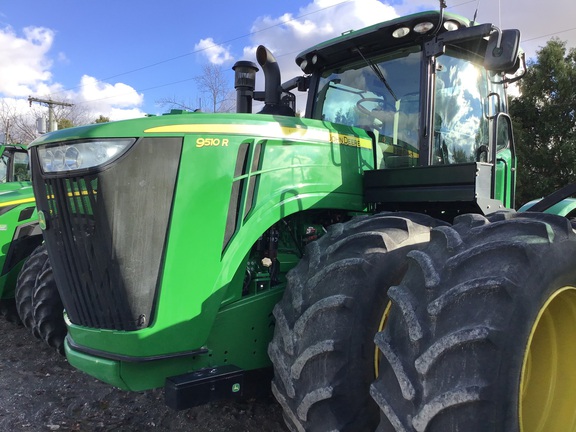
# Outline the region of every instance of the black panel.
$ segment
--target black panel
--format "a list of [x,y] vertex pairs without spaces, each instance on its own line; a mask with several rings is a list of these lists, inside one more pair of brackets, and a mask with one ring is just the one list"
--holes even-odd
[[35,208],[34,206],[23,209],[21,212],[20,212],[18,220],[19,222],[30,218],[34,212]]
[[243,396],[244,384],[244,371],[237,367],[232,365],[223,365],[181,375],[167,378],[165,384],[165,401],[166,405],[175,410],[187,409],[196,406],[203,405],[216,400],[232,398],[239,398]]
[[[226,223],[224,240],[222,250],[225,249],[237,228],[238,220],[238,214],[240,210],[240,199],[245,186],[246,179],[240,179],[238,180],[233,180]],[[234,174],[235,179],[246,173],[248,154],[250,144],[245,142],[240,145],[238,151]]]
[[255,145],[254,151],[250,173],[251,173],[249,180],[245,209],[244,213],[244,217],[247,218],[254,204],[256,186],[261,176],[252,174],[260,169],[260,157],[264,144],[260,142]]
[[145,138],[140,140],[120,159],[100,171],[83,171],[77,176],[67,174],[45,177],[38,167],[36,150],[32,154],[33,176],[38,208],[45,213],[47,227],[44,234],[56,281],[68,316],[73,323],[94,328],[125,330],[134,330],[148,326],[151,317],[169,220],[182,146],[182,138]]
[[11,271],[16,265],[28,257],[43,241],[42,233],[40,229],[37,221],[24,224],[17,227],[7,253],[1,275],[4,275]]
[[470,164],[438,165],[420,167],[373,170],[364,172],[364,180],[365,202],[370,203],[383,204],[381,208],[404,209],[423,211],[455,207],[469,211],[479,211],[488,214],[505,208],[503,204],[491,197],[492,165],[484,163],[468,163]]
[[7,213],[18,206],[18,204],[14,204],[16,205],[9,205],[1,207],[0,208],[0,215],[6,214]]

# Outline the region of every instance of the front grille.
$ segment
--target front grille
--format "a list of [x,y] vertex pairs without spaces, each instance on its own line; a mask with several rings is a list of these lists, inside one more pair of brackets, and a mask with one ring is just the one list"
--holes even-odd
[[121,330],[137,330],[149,325],[153,310],[156,291],[182,146],[182,138],[146,138],[140,140],[118,161],[102,171],[84,172],[79,176],[61,175],[45,176],[37,165],[37,155],[33,151],[34,186],[39,209],[44,212],[47,224],[44,234],[57,285],[69,319],[75,324],[95,328]]

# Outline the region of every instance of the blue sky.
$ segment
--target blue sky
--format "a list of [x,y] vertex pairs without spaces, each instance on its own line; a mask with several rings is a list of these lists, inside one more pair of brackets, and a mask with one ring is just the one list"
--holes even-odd
[[[299,73],[293,59],[298,52],[309,46],[351,29],[355,29],[408,13],[437,8],[437,0],[395,0],[391,1],[365,0],[215,1],[169,0],[161,4],[147,0],[51,0],[0,0],[0,100],[25,109],[28,95],[71,101],[84,107],[96,116],[102,114],[117,119],[140,116],[146,113],[160,113],[166,109],[157,103],[163,98],[174,98],[193,105],[201,98],[193,78],[201,73],[201,66],[210,62],[221,65],[232,83],[233,73],[230,68],[237,59],[254,60],[253,49],[260,44],[268,46],[278,58],[285,81]],[[572,0],[550,0],[544,3],[533,0],[447,0],[448,10],[471,18],[479,3],[478,21],[499,24],[504,28],[518,28],[522,31],[523,47],[531,57],[553,35],[569,42],[569,46],[576,46],[576,3]]]

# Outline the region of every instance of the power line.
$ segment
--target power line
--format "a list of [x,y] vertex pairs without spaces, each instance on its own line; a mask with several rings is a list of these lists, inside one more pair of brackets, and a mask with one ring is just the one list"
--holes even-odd
[[534,40],[545,38],[572,31],[576,30],[576,26],[572,28],[555,32],[545,35],[531,38],[522,40],[522,42],[530,42]]
[[[193,77],[167,83],[140,89],[134,89],[137,94],[142,92],[156,89],[169,86],[191,81],[196,78]],[[129,93],[124,93],[111,96],[105,97],[97,99],[92,99],[90,100],[77,102],[76,105],[84,105],[96,102],[112,99],[122,96]]]
[[[302,18],[333,7],[356,0],[347,0],[304,14],[292,18],[253,32],[240,36],[229,39],[227,41],[199,49],[189,53],[177,56],[125,72],[108,77],[101,80],[97,80],[96,83],[103,83],[110,79],[136,72],[169,62],[216,47],[221,46],[240,39],[251,36]],[[180,80],[135,90],[138,93],[191,81],[196,78],[193,77]],[[559,31],[545,35],[522,40],[521,43],[531,42],[531,41],[548,37],[576,30],[576,27]],[[78,105],[82,105],[115,98],[122,95],[116,95],[107,97],[85,101],[77,102]],[[469,0],[458,4],[449,6],[447,8],[453,8],[476,2],[478,0]],[[276,55],[277,59],[300,51],[295,51],[290,53],[285,53]],[[80,85],[67,90],[79,88],[85,85]]]
[[[268,30],[302,18],[352,1],[357,1],[355,0],[345,0],[338,3],[303,14],[297,16],[262,29],[229,39],[223,42],[206,47],[194,50],[190,52],[159,61],[137,68],[110,76],[96,81],[96,83],[104,83],[111,79],[137,72],[180,59],[205,51],[209,49],[222,46],[230,43]],[[55,93],[55,94],[62,93],[66,91],[74,90],[85,86],[81,83],[80,85],[68,88]]]

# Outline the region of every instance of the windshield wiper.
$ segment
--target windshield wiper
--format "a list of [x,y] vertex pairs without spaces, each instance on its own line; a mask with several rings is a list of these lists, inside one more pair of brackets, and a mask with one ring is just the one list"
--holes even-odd
[[386,79],[383,74],[379,66],[380,65],[375,64],[370,60],[365,57],[358,47],[356,50],[362,58],[370,67],[376,75],[385,86],[394,99],[396,101],[400,100],[399,99],[394,92]]

